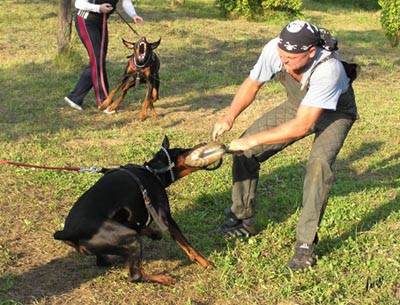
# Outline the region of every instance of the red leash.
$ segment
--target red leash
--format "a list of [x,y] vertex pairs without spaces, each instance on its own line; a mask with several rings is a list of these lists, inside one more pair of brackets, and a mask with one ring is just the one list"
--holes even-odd
[[[100,53],[100,67],[101,65],[100,71],[101,85],[105,94],[106,98],[108,98],[108,91],[105,84],[104,77],[103,68],[103,60],[104,54],[103,52],[105,40],[105,33],[107,25],[107,19],[106,14],[103,14],[103,18],[102,35]],[[97,104],[100,109],[103,101],[99,101],[98,99]]]
[[89,168],[85,168],[67,167],[53,167],[41,166],[16,162],[7,161],[3,160],[0,160],[0,164],[12,165],[26,167],[43,169],[54,170],[64,170],[80,172],[86,172],[97,173],[101,171],[97,166],[93,166]]

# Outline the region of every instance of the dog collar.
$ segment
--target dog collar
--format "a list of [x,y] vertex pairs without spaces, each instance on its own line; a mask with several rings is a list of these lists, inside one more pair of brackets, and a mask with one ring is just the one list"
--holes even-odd
[[168,160],[169,166],[168,164],[167,170],[171,171],[170,172],[172,182],[176,181],[175,180],[175,178],[172,170],[175,165],[171,160],[170,156],[167,150],[167,149],[162,146],[161,149],[166,155]]

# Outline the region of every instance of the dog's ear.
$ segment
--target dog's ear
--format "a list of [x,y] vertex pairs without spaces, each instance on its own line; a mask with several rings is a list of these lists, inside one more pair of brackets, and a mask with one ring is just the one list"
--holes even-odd
[[169,149],[169,140],[167,136],[165,135],[162,143],[162,147],[166,148],[164,149]]
[[158,41],[151,43],[150,44],[152,50],[156,49],[160,44],[161,40],[161,37]]
[[134,49],[134,46],[135,44],[131,42],[129,42],[122,38],[123,44],[129,49]]

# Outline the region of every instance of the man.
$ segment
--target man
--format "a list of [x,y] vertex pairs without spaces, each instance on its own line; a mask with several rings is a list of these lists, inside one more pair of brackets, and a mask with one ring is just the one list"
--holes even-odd
[[345,67],[355,67],[341,61],[335,51],[337,43],[325,29],[319,29],[314,25],[298,19],[285,26],[278,37],[270,41],[264,48],[256,64],[237,92],[225,116],[215,123],[211,136],[212,141],[231,129],[236,118],[250,105],[265,82],[278,78],[287,91],[287,101],[267,112],[252,124],[240,137],[229,144],[229,149],[233,151],[243,151],[243,154],[234,156],[232,172],[233,177],[232,204],[225,210],[225,214],[229,219],[226,224],[213,232],[225,235],[256,235],[255,218],[255,197],[259,174],[260,164],[281,150],[308,135],[316,134],[307,164],[303,190],[303,207],[296,230],[296,239],[295,254],[286,266],[294,271],[312,266],[317,262],[313,250],[318,241],[317,232],[327,201],[329,191],[333,181],[333,174],[331,168],[341,148],[348,133],[357,117],[357,111],[354,94],[351,84],[355,77],[347,75]]

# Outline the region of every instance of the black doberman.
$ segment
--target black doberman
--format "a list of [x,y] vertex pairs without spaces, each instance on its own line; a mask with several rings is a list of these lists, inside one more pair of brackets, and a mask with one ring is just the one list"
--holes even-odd
[[[128,56],[129,60],[123,76],[122,77],[101,106],[100,109],[105,111],[107,113],[113,113],[120,103],[121,103],[129,89],[134,86],[136,87],[140,84],[146,84],[147,90],[140,114],[140,118],[143,122],[147,117],[147,110],[149,109],[153,117],[157,115],[153,103],[159,98],[159,89],[160,81],[159,77],[160,61],[157,55],[154,51],[159,45],[161,41],[161,37],[157,42],[149,43],[143,35],[136,43],[130,42],[123,39],[123,42],[126,47],[133,50],[133,55]],[[121,88],[121,94],[114,102],[113,99],[116,94]]]
[[141,166],[130,164],[106,171],[104,175],[88,190],[79,198],[70,211],[65,221],[64,230],[55,232],[54,239],[60,240],[73,247],[80,253],[88,255],[95,255],[97,265],[106,266],[112,264],[112,256],[118,256],[127,260],[129,269],[129,280],[133,282],[144,281],[151,281],[169,285],[176,281],[168,275],[148,275],[142,269],[142,243],[141,236],[146,236],[152,239],[161,239],[163,233],[149,226],[153,219],[162,230],[168,232],[193,262],[194,260],[209,270],[213,265],[193,248],[171,216],[169,202],[165,188],[178,179],[202,168],[198,167],[188,167],[184,162],[185,158],[193,149],[174,148],[169,149],[169,139],[165,136],[161,148],[150,161]]

